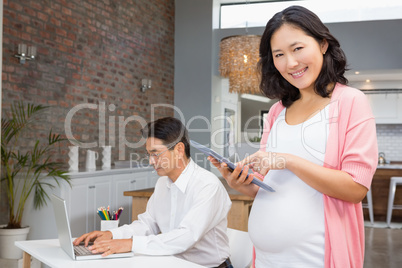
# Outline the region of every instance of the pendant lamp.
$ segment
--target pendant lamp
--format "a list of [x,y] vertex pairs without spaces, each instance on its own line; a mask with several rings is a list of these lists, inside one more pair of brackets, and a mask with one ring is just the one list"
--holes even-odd
[[259,60],[259,49],[261,38],[261,36],[253,35],[240,35],[238,36],[232,36],[222,39],[220,43],[220,63],[219,70],[222,77],[229,78],[229,92],[242,94],[246,93],[251,94],[260,94],[259,86],[260,80],[257,68],[257,64]]

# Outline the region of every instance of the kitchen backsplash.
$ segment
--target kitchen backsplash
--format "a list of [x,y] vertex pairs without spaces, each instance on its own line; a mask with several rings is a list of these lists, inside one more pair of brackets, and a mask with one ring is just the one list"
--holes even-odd
[[387,161],[402,161],[402,124],[378,124],[377,126],[378,151],[385,153],[385,157]]

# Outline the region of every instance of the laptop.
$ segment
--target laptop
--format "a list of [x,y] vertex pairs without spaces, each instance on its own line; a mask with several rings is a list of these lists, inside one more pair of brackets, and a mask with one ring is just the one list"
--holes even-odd
[[111,258],[130,257],[134,256],[134,252],[120,253],[112,254],[102,258],[101,254],[94,254],[90,251],[85,248],[84,245],[76,246],[73,245],[73,241],[71,235],[71,231],[67,213],[66,201],[57,196],[52,194],[50,198],[52,202],[54,211],[57,228],[58,232],[59,242],[61,247],[72,259],[77,260],[86,260],[107,258]]

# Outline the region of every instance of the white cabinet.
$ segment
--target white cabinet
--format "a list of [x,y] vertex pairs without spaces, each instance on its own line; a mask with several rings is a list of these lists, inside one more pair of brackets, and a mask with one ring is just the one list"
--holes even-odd
[[88,211],[89,209],[88,218],[88,228],[93,229],[87,231],[100,230],[100,218],[97,214],[97,209],[101,206],[113,205],[112,199],[113,195],[112,194],[113,185],[112,181],[108,178],[101,178],[103,179],[94,180],[88,185],[89,190],[89,194]]
[[111,175],[77,179],[73,179],[72,188],[66,190],[66,198],[70,220],[71,230],[73,236],[78,236],[82,234],[96,230],[100,230],[100,219],[96,212],[99,207],[103,207],[110,206],[111,213],[120,207],[124,207],[121,215],[119,225],[122,225],[131,223],[131,206],[132,198],[124,195],[124,191],[139,190],[154,187],[156,180],[154,175],[149,171],[141,171],[139,172],[129,172],[121,174],[115,174]]
[[113,202],[116,206],[112,209],[118,209],[119,207],[123,207],[123,211],[120,218],[119,225],[122,225],[131,223],[131,205],[132,197],[128,196],[124,196],[124,192],[127,191],[138,190],[147,188],[147,176],[149,172],[138,172],[140,173],[123,174],[119,175],[114,181],[114,198]]
[[103,206],[109,206],[112,202],[112,190],[113,184],[110,176],[100,176],[96,177],[77,179],[72,179],[72,188],[67,188],[64,195],[67,202],[67,206],[71,229],[73,237],[78,236],[84,233],[100,229],[100,219],[96,212],[98,207]]
[[366,95],[369,101],[377,124],[402,124],[402,93],[385,93],[383,94],[368,94]]
[[71,182],[71,188],[66,188],[64,196],[66,200],[68,213],[70,221],[70,227],[72,231],[72,236],[76,237],[83,233],[86,233],[88,229],[88,210],[87,201],[89,190],[87,183],[87,180],[77,180]]
[[[71,229],[73,238],[87,232],[100,229],[100,219],[97,213],[97,208],[101,206],[106,206],[110,205],[111,210],[119,209],[117,208],[123,205],[124,209],[121,218],[120,225],[128,223],[131,218],[131,197],[126,197],[122,194],[126,191],[136,190],[154,187],[156,180],[157,174],[152,172],[151,168],[126,169],[100,170],[90,172],[78,172],[70,174],[72,188],[67,183],[62,182],[60,186],[53,182],[49,178],[49,183],[55,186],[53,189],[46,189],[49,196],[53,193],[66,200]],[[27,201],[22,224],[31,226],[31,231],[28,236],[28,239],[46,239],[57,238],[57,231],[52,204],[49,200],[46,206],[37,211],[33,207],[33,195]]]

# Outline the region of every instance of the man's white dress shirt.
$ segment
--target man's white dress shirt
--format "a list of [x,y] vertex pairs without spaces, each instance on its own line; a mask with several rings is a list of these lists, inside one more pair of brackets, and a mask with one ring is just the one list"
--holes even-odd
[[111,230],[114,239],[133,238],[132,250],[136,253],[151,255],[174,255],[192,262],[209,267],[216,267],[226,260],[229,256],[228,238],[226,234],[227,226],[227,215],[232,203],[226,190],[220,181],[215,175],[199,166],[191,158],[189,163],[174,184],[167,176],[158,178],[154,191],[147,204],[146,212],[139,215],[137,220],[130,224]]

